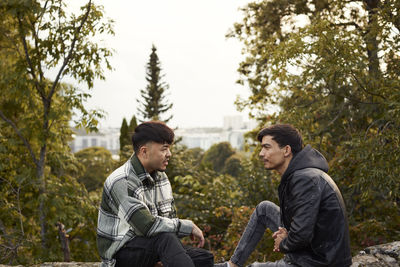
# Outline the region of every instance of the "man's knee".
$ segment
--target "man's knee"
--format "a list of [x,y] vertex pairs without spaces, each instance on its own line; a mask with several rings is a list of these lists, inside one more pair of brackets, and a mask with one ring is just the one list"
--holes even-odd
[[209,251],[201,248],[197,248],[186,246],[185,245],[186,252],[190,257],[195,265],[196,266],[208,266],[212,267],[214,264],[214,258],[213,254]]
[[156,236],[157,242],[167,243],[171,244],[172,243],[177,243],[181,244],[179,239],[175,233],[161,233]]
[[256,210],[258,214],[268,214],[275,213],[279,212],[279,207],[274,203],[270,201],[262,201],[257,205]]

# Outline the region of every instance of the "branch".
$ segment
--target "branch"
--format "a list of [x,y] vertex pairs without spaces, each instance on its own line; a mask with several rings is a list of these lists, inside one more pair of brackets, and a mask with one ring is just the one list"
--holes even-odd
[[20,138],[28,149],[33,161],[36,166],[38,165],[38,162],[36,157],[28,140],[23,136],[21,132],[17,127],[14,122],[13,122],[5,116],[3,112],[0,109],[0,117],[14,129],[16,133]]
[[[32,33],[34,38],[34,42],[35,48],[40,52],[38,43],[39,39],[37,32],[35,30],[34,22],[29,19],[30,24]],[[38,67],[39,75],[39,80],[41,84],[43,81],[44,76],[40,62],[37,67]],[[39,24],[38,29],[40,26]]]
[[383,98],[381,99],[386,100],[386,98],[384,96],[374,93],[371,92],[366,89],[358,79],[354,73],[355,72],[351,71],[351,74],[356,81],[358,83],[362,90],[368,94],[378,97]]
[[23,220],[23,216],[21,208],[20,196],[20,192],[21,188],[22,187],[18,186],[17,193],[17,207],[19,215],[19,219],[20,225],[22,236],[26,235],[25,234],[24,231]]
[[36,74],[34,70],[32,62],[30,56],[29,57],[28,46],[26,40],[22,32],[23,27],[22,26],[22,22],[20,17],[18,14],[19,31],[20,35],[23,45],[26,59],[30,70],[29,72],[32,76],[32,77],[35,82],[36,88],[43,100],[45,97],[44,93],[40,86],[36,78]]
[[74,38],[71,44],[71,47],[66,58],[65,58],[63,63],[54,81],[50,92],[47,99],[51,99],[55,91],[56,87],[65,68],[69,62],[72,56],[73,51],[75,47],[75,44],[78,38],[79,33],[81,30],[84,24],[87,20],[91,9],[91,0],[89,0],[88,4],[87,5],[87,10],[79,26],[76,30]]
[[[40,18],[39,25],[40,25],[44,14],[45,14],[49,0],[46,0],[46,1],[42,9],[42,11],[40,15],[38,17]],[[37,31],[35,34],[37,37],[39,34],[39,30],[40,26],[39,28],[38,26]]]
[[[18,187],[16,189],[13,185],[10,180],[7,180],[1,177],[0,176],[0,180],[4,181],[4,182],[8,183],[11,188],[11,189],[16,196],[17,201],[17,205],[16,209],[18,210],[20,226],[21,230],[22,236],[24,236],[23,217],[22,210],[21,211],[20,197],[20,193],[21,187],[18,183]],[[1,225],[0,223],[0,227],[1,229]]]

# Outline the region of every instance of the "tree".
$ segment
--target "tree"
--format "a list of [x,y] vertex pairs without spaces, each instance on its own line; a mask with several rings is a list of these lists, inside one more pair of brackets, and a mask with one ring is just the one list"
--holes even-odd
[[122,124],[120,130],[120,135],[119,139],[120,145],[120,151],[122,151],[123,147],[129,144],[129,136],[128,131],[129,131],[127,122],[125,118],[123,118]]
[[124,117],[123,122],[120,131],[120,152],[119,154],[120,158],[119,162],[122,164],[126,162],[129,159],[133,152],[132,140],[132,136],[136,127],[137,127],[137,121],[135,116],[132,116],[128,127],[126,119]]
[[83,183],[89,192],[100,189],[102,188],[106,178],[114,169],[116,167],[111,152],[104,148],[100,147],[90,147],[75,153],[75,157],[76,157],[80,164],[82,164],[85,170],[80,173],[77,178],[77,181]]
[[202,165],[210,166],[213,171],[220,173],[223,171],[225,164],[226,160],[235,153],[234,149],[231,147],[230,143],[226,142],[220,142],[222,143],[215,144],[210,147],[204,154],[202,161]]
[[238,177],[241,175],[242,171],[242,159],[240,155],[238,154],[234,154],[225,160],[224,167],[222,171],[224,174],[228,174],[234,177]]
[[[234,165],[236,167],[228,170],[239,171],[237,178],[227,174],[219,174],[213,170],[211,164],[201,164],[203,152],[200,148],[190,149],[178,144],[172,148],[172,157],[167,169],[167,173],[172,185],[178,213],[180,218],[190,218],[200,225],[204,231],[206,242],[206,248],[213,252],[216,259],[229,257],[233,252],[244,228],[254,207],[263,200],[268,199],[277,203],[277,188],[279,181],[276,177],[268,175],[259,160],[255,161],[248,159],[244,154],[240,161],[240,168],[237,168],[237,154],[233,154],[224,161],[224,168]],[[267,233],[256,249],[249,261],[262,261],[266,258],[272,259],[282,256],[272,252],[273,240]],[[191,244],[189,240],[183,239],[184,244]],[[213,151],[219,150],[214,147]],[[217,148],[225,145],[218,145]]]
[[134,132],[136,127],[138,126],[136,117],[134,114],[131,119],[128,127],[128,131],[130,143],[131,145],[131,136],[132,136]]
[[138,112],[142,118],[142,121],[147,120],[159,120],[167,122],[172,118],[172,115],[165,119],[160,116],[172,108],[173,104],[168,102],[166,99],[166,92],[169,87],[166,83],[162,81],[164,75],[161,74],[161,66],[157,53],[157,49],[153,44],[152,50],[148,64],[147,63],[146,78],[148,84],[145,89],[140,90],[142,100],[136,100],[139,104]]
[[[51,258],[50,248],[49,218],[54,218],[53,200],[64,203],[82,200],[86,196],[84,192],[74,199],[58,198],[63,183],[67,193],[77,182],[65,172],[68,167],[74,168],[68,145],[72,133],[68,125],[74,111],[78,111],[82,116],[76,123],[89,129],[95,129],[98,119],[102,114],[97,111],[86,110],[82,102],[91,95],[82,92],[75,87],[60,83],[63,77],[70,76],[80,83],[84,83],[89,89],[93,87],[93,81],[97,78],[104,79],[102,64],[111,69],[108,59],[111,55],[111,51],[95,43],[93,37],[100,32],[113,34],[111,21],[104,20],[102,8],[93,4],[90,0],[82,8],[82,15],[67,14],[64,2],[55,0],[37,1],[2,1],[0,5],[0,15],[2,19],[0,26],[0,41],[1,45],[0,56],[2,58],[0,87],[2,92],[0,103],[0,109],[2,144],[2,152],[4,156],[14,150],[25,162],[17,161],[12,164],[14,169],[8,169],[7,174],[16,173],[22,174],[19,168],[25,169],[24,174],[28,180],[14,180],[7,176],[1,177],[5,183],[17,191],[30,188],[37,200],[28,205],[30,211],[20,210],[32,216],[31,221],[38,217],[43,257]],[[5,144],[12,140],[16,145],[15,149]],[[22,204],[21,197],[16,203]],[[23,218],[21,224],[26,223]],[[66,216],[69,212],[64,210]],[[21,230],[23,237],[25,231]]]
[[[400,192],[399,185],[400,169],[397,164],[400,148],[397,134],[400,124],[400,69],[400,1],[281,1],[275,0],[251,3],[243,8],[245,15],[243,22],[236,24],[229,36],[239,38],[245,45],[246,59],[241,63],[238,70],[241,76],[238,82],[250,86],[251,94],[248,99],[238,99],[237,104],[239,110],[249,106],[252,116],[258,118],[261,125],[280,121],[294,124],[304,135],[305,140],[320,149],[327,157],[332,167],[331,174],[343,191],[349,213],[354,248],[400,237],[393,224],[400,221],[398,213],[393,220],[384,220],[398,207]],[[274,104],[278,111],[270,116],[266,115]],[[306,22],[302,26],[300,19]],[[362,238],[356,234],[364,234]]]

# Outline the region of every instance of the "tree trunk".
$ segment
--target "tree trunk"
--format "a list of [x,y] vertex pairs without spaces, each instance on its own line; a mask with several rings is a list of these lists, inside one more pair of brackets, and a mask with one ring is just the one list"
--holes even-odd
[[64,258],[64,262],[70,262],[70,256],[69,241],[69,237],[67,233],[66,232],[64,225],[60,222],[59,222],[55,225],[57,225],[60,239],[62,248],[63,250]]
[[378,42],[377,38],[378,28],[376,14],[377,13],[376,9],[377,9],[380,2],[379,0],[367,0],[365,1],[368,13],[368,22],[366,34],[365,38],[368,57],[369,64],[368,68],[370,77],[374,79],[378,79],[380,74],[380,68],[378,56]]
[[45,98],[41,98],[44,106],[43,123],[42,129],[43,131],[43,141],[40,151],[38,167],[39,191],[40,198],[39,203],[39,218],[41,230],[41,238],[42,248],[45,252],[47,248],[47,239],[46,235],[47,231],[46,218],[46,210],[45,206],[46,196],[46,179],[44,171],[45,171],[47,146],[49,127],[49,120],[48,113],[49,115],[51,101]]
[[39,163],[37,167],[37,174],[39,185],[39,218],[40,228],[41,242],[43,251],[46,251],[47,247],[47,243],[46,234],[47,230],[46,223],[46,218],[45,203],[46,195],[45,177],[44,173],[45,159],[44,161],[45,153],[45,149],[46,151],[45,144],[41,149],[40,158]]

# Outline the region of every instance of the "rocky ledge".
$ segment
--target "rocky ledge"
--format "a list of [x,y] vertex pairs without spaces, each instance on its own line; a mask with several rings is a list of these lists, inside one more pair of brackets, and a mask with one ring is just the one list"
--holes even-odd
[[[400,241],[384,244],[368,247],[353,257],[353,263],[350,267],[400,267]],[[31,267],[99,267],[101,263],[95,262],[58,262],[54,263],[45,263],[37,265]],[[5,267],[8,265],[1,265],[0,263],[0,267]]]
[[379,267],[383,266],[398,267],[400,266],[400,240],[395,242],[379,245],[368,247],[362,251],[358,252],[360,253],[353,258],[353,263],[350,267]]

